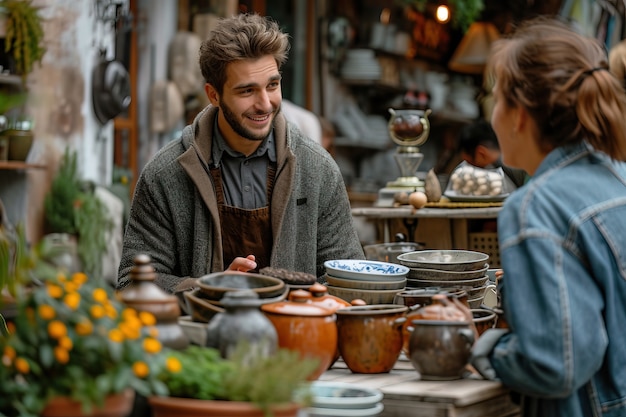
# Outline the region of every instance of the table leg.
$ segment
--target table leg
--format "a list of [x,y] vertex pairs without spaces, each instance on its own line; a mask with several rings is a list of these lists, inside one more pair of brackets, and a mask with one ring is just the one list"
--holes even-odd
[[403,218],[403,223],[407,230],[407,238],[409,242],[415,242],[415,232],[417,228],[418,224],[418,218]]

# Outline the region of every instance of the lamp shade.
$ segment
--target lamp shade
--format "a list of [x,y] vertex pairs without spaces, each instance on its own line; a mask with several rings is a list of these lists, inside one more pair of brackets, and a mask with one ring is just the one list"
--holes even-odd
[[492,42],[499,38],[500,34],[496,27],[492,23],[486,22],[473,22],[465,34],[449,61],[448,66],[451,70],[462,73],[473,74],[480,74],[483,72],[490,50]]

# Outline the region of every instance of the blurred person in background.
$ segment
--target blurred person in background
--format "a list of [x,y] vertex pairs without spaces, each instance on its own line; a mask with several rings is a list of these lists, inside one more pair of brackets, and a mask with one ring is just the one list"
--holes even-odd
[[520,396],[522,416],[577,417],[611,417],[626,416],[626,226],[626,95],[617,78],[609,71],[606,50],[597,40],[581,35],[557,19],[538,18],[522,24],[513,35],[494,42],[488,64],[489,74],[494,76],[495,105],[491,119],[506,165],[522,169],[531,175],[529,182],[506,199],[498,218],[498,234],[504,278],[500,288],[502,306],[509,329],[491,329],[482,334],[474,346],[471,363],[486,378],[499,380]]

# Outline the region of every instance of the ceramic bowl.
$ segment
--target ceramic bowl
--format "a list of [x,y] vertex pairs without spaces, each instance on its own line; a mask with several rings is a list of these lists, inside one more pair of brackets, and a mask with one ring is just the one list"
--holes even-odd
[[335,287],[350,288],[372,290],[386,290],[403,289],[406,285],[407,279],[403,278],[399,280],[372,281],[348,279],[340,278],[328,275],[325,275],[324,278],[328,284]]
[[462,279],[470,279],[482,277],[487,273],[489,266],[488,264],[484,264],[480,269],[464,271],[449,271],[437,269],[419,268],[410,268],[407,277],[413,279],[439,280],[442,281],[448,280],[452,281]]
[[421,251],[410,252],[398,255],[399,264],[412,268],[436,269],[450,271],[470,271],[483,268],[485,263],[489,261],[489,255],[481,252],[465,250],[425,250]]
[[496,322],[497,316],[495,312],[487,309],[479,308],[471,309],[473,317],[473,321],[477,330],[479,335],[483,333],[488,329],[494,327]]
[[384,406],[382,402],[379,402],[372,407],[359,409],[347,409],[327,408],[311,407],[307,408],[307,416],[312,417],[374,417],[379,415],[384,410]]
[[344,382],[334,381],[315,381],[311,383],[310,392],[313,397],[312,402],[312,406],[316,408],[355,409],[361,409],[373,407],[383,399],[383,394],[380,390],[371,388],[364,387]]
[[210,273],[197,279],[196,283],[205,298],[213,300],[220,300],[226,292],[245,289],[249,289],[257,293],[260,298],[267,298],[276,297],[282,294],[286,286],[285,282],[278,278],[251,273],[230,271]]
[[406,276],[409,271],[408,267],[392,263],[376,261],[362,260],[328,260],[324,264],[327,274],[338,278],[362,280],[379,281],[387,279],[397,280]]
[[356,299],[362,299],[367,305],[378,304],[393,304],[395,295],[405,288],[390,290],[372,290],[352,288],[335,287],[335,286],[328,285],[327,287],[328,293],[349,302],[351,302]]
[[397,256],[403,253],[411,252],[421,250],[423,249],[423,244],[412,242],[396,242],[394,243],[387,243],[367,245],[363,247],[366,259],[371,260],[394,263],[398,264]]
[[468,302],[470,309],[476,309],[480,308],[483,302],[484,298],[484,296],[478,296],[480,297],[470,298],[469,297]]
[[486,275],[482,277],[466,280],[447,281],[445,280],[434,280],[412,279],[407,279],[407,287],[423,288],[428,287],[468,287],[472,288],[481,287],[485,285],[489,279]]
[[192,317],[193,321],[207,323],[217,314],[225,311],[222,307],[214,305],[208,300],[198,295],[199,289],[187,291],[182,293],[187,304],[187,309]]

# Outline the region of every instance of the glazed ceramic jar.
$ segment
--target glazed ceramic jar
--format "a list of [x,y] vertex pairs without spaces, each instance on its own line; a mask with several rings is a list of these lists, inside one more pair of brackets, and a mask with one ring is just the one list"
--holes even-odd
[[255,292],[250,290],[228,291],[221,300],[225,311],[217,314],[211,319],[207,327],[206,346],[218,349],[223,358],[228,358],[235,352],[240,343],[247,343],[249,355],[271,356],[278,349],[278,338],[277,333],[271,321],[259,310],[263,302]]
[[312,302],[312,295],[309,291],[299,289],[291,292],[287,301],[262,305],[261,309],[277,330],[279,347],[298,351],[304,357],[313,357],[319,360],[318,368],[308,379],[315,380],[327,370],[335,358],[337,347],[337,331],[336,316],[333,310],[323,307]]
[[378,305],[354,306],[337,310],[337,325],[339,337],[339,350],[342,358],[350,370],[355,373],[382,373],[389,372],[395,364],[400,354],[403,341],[402,326],[406,320],[405,315],[409,307],[390,304],[380,304]]
[[134,264],[130,273],[130,284],[119,292],[120,297],[123,303],[139,312],[144,311],[151,313],[155,316],[157,322],[158,338],[164,346],[174,349],[185,349],[189,344],[189,340],[178,323],[178,318],[181,314],[178,297],[168,294],[155,284],[156,272],[152,266],[150,256],[141,253],[134,258]]

